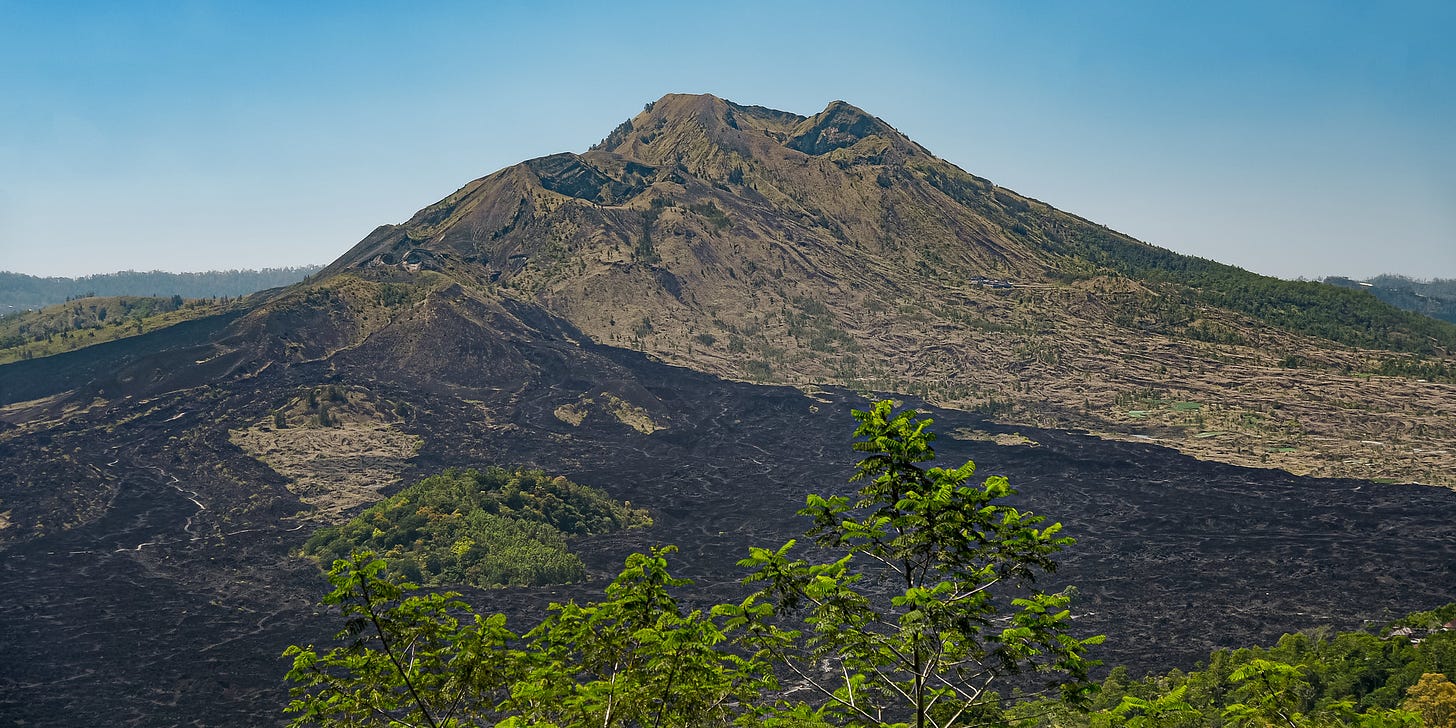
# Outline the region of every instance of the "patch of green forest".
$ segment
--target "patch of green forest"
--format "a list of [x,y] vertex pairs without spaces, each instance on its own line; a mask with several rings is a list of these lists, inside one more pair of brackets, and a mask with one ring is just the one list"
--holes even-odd
[[[1073,277],[1111,272],[1153,284],[1174,284],[1159,288],[1157,309],[1129,314],[1149,314],[1164,328],[1196,319],[1198,306],[1215,306],[1243,313],[1274,326],[1351,346],[1423,354],[1438,354],[1456,349],[1456,325],[1404,310],[1364,291],[1310,281],[1291,281],[1257,274],[1237,267],[1152,246],[1083,219],[1001,193],[987,182],[966,174],[956,175],[926,169],[926,180],[949,196],[1003,227],[1012,236],[1036,239],[1054,253],[1065,257],[1064,276]],[[1446,290],[1419,290],[1424,296]]]
[[482,587],[537,585],[576,582],[587,575],[582,561],[568,549],[567,538],[651,525],[647,512],[612,500],[602,491],[536,470],[507,470],[492,466],[484,470],[451,470],[425,479],[380,502],[343,525],[321,529],[304,544],[303,552],[327,565],[359,551],[374,551],[388,559],[392,573],[425,585],[466,584]]
[[[1020,703],[1006,713],[1014,725],[1047,728],[1098,728],[1127,725],[1180,727],[1259,725],[1312,726],[1456,726],[1456,686],[1449,681],[1456,672],[1456,630],[1444,627],[1456,619],[1456,603],[1433,610],[1412,614],[1379,630],[1333,633],[1324,629],[1285,635],[1273,646],[1216,651],[1196,669],[1186,673],[1178,670],[1134,680],[1123,667],[1111,670],[1086,712],[1054,698]],[[1411,716],[1420,716],[1423,721],[1410,722]]]

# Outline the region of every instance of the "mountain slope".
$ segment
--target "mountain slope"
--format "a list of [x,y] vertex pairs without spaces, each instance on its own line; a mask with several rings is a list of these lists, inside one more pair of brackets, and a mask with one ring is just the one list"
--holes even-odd
[[1274,279],[1144,244],[976,177],[934,156],[881,120],[840,101],[809,117],[729,102],[712,96],[668,95],[622,125],[591,151],[532,159],[474,181],[402,224],[381,227],[326,270],[434,270],[485,290],[541,304],[598,342],[640,349],[673,363],[742,379],[807,385],[825,383],[919,394],[951,406],[998,413],[1010,420],[1088,429],[1116,437],[1153,437],[1203,457],[1322,474],[1456,484],[1439,433],[1454,428],[1456,329],[1331,286]]
[[135,335],[148,331],[223,312],[232,307],[228,303],[205,300],[184,300],[180,295],[168,298],[119,296],[109,297],[81,298],[42,309],[19,312],[0,317],[0,363],[43,357]]

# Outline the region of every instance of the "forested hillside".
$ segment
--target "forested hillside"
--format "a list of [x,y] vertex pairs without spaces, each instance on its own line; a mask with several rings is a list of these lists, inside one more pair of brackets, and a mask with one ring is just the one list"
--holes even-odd
[[1433,610],[1414,613],[1389,625],[1364,631],[1334,633],[1324,630],[1284,635],[1274,646],[1215,651],[1198,669],[1132,678],[1125,669],[1114,669],[1103,682],[1089,713],[1058,700],[1040,700],[1020,704],[1008,712],[1015,725],[1048,728],[1086,728],[1120,726],[1165,726],[1172,728],[1203,726],[1441,726],[1456,726],[1456,685],[1451,684],[1456,662],[1456,603]]
[[1344,277],[1326,277],[1323,282],[1332,285],[1363,290],[1381,300],[1394,306],[1448,322],[1456,323],[1456,279],[1436,279],[1422,282],[1403,275],[1379,275],[1363,282]]
[[0,314],[0,364],[49,356],[136,335],[221,312],[237,303],[227,297],[203,299],[187,299],[175,294],[171,296],[126,296],[78,298],[37,310],[21,310]]
[[168,297],[176,295],[188,299],[241,296],[257,291],[294,283],[319,270],[321,266],[308,266],[179,273],[160,271],[125,271],[72,278],[64,277],[39,277],[0,270],[0,313],[28,309],[36,309],[82,297],[151,296]]

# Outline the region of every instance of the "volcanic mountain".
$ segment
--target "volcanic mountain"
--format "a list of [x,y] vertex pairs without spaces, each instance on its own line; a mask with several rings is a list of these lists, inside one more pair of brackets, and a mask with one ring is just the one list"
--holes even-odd
[[[588,151],[529,160],[474,181],[400,225],[382,226],[315,277],[183,324],[0,368],[0,641],[0,716],[30,723],[257,724],[278,716],[282,648],[328,634],[317,566],[295,555],[306,537],[408,481],[450,466],[527,465],[561,473],[653,512],[654,528],[577,543],[595,578],[614,572],[626,553],[660,542],[682,546],[680,566],[706,600],[738,589],[733,564],[748,545],[777,544],[803,527],[792,514],[808,492],[842,489],[851,464],[848,410],[874,389],[928,402],[948,459],[976,458],[983,472],[1009,475],[1027,506],[1062,522],[1078,540],[1059,577],[1082,586],[1085,629],[1112,635],[1104,660],[1154,668],[1318,623],[1346,626],[1443,602],[1456,586],[1456,493],[1194,460],[1147,438],[1222,461],[1444,484],[1452,472],[1441,441],[1456,425],[1448,358],[1456,329],[1392,309],[1357,291],[1277,281],[1149,246],[1001,188],[938,159],[882,121],[840,101],[809,118],[706,96],[667,95]],[[590,594],[601,584],[488,592],[476,603],[526,616],[550,600]],[[1100,438],[1046,426],[1094,428]]]
[[567,320],[596,342],[638,349],[672,363],[728,377],[801,386],[830,383],[866,390],[913,392],[949,406],[998,414],[1007,420],[1086,429],[1106,436],[1153,438],[1198,456],[1301,473],[1456,484],[1441,433],[1456,431],[1455,327],[1387,307],[1359,292],[1270,278],[1150,246],[975,177],[934,156],[883,121],[839,100],[811,118],[704,96],[669,95],[654,103],[583,155],[564,153],[524,162],[472,182],[402,225],[380,227],[325,271],[325,275],[375,275],[382,270],[436,270],[475,289],[529,301]]

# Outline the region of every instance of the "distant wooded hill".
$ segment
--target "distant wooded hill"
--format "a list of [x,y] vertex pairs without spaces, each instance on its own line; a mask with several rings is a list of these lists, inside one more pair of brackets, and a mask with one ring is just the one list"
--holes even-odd
[[66,301],[72,298],[92,296],[181,296],[189,299],[244,295],[257,291],[294,283],[319,270],[319,265],[293,267],[178,273],[158,271],[126,271],[73,278],[61,277],[39,277],[0,270],[0,313],[26,309],[36,309]]
[[1456,324],[1456,279],[1436,279],[1429,281],[1419,281],[1402,275],[1379,275],[1363,282],[1344,277],[1326,277],[1324,283],[1367,291],[1379,299],[1397,307]]

